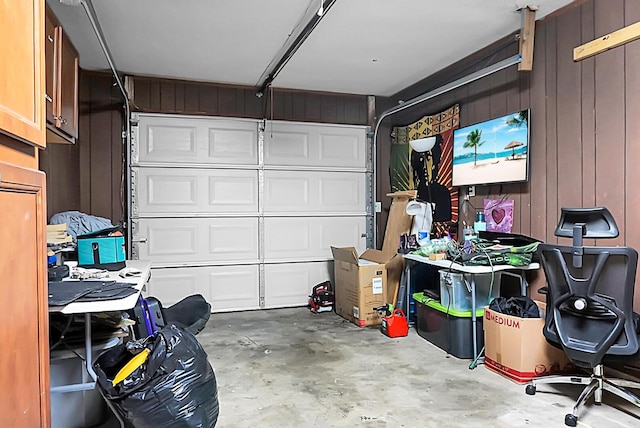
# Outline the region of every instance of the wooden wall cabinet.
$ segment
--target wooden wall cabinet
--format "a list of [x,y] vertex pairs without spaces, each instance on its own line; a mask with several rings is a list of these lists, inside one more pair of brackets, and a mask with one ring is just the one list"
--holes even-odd
[[45,22],[44,0],[22,0],[18,1],[0,1],[0,72],[0,241],[0,301],[4,303],[0,315],[0,427],[50,427],[48,312],[46,256],[46,205],[45,174],[37,170],[39,151],[46,143],[44,26]]
[[47,138],[47,142],[75,143],[78,136],[78,97],[79,63],[78,53],[62,28],[58,23],[51,11],[47,9],[45,24],[45,46],[46,66]]
[[25,0],[16,2],[0,2],[0,40],[4,41],[0,45],[0,132],[35,146],[45,147],[45,121],[43,105],[44,95],[44,67],[42,51],[43,47],[43,21],[44,21],[42,0]]

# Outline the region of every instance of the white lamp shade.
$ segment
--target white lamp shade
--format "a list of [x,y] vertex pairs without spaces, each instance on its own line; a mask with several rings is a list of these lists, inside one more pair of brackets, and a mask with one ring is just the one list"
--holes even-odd
[[425,152],[430,150],[434,147],[436,140],[436,136],[430,136],[432,137],[427,137],[409,141],[409,143],[413,150],[420,152]]

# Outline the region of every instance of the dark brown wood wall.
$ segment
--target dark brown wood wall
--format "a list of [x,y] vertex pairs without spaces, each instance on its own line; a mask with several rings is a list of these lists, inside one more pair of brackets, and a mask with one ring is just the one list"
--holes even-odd
[[59,144],[49,144],[40,156],[40,169],[47,174],[47,205],[48,217],[62,211],[75,210],[110,219],[115,225],[125,220],[123,189],[123,142],[121,136],[123,128],[123,102],[119,91],[115,86],[111,74],[82,71],[80,76],[79,103],[79,136],[75,145]]
[[[478,195],[470,199],[474,206],[481,207],[483,198],[506,196],[515,200],[514,232],[526,234],[550,242],[559,242],[553,234],[562,206],[606,206],[613,214],[620,229],[620,238],[599,242],[603,245],[627,245],[640,249],[640,228],[634,226],[639,222],[640,194],[635,190],[640,179],[640,99],[636,94],[640,93],[640,41],[635,41],[579,62],[573,62],[573,51],[575,47],[640,20],[640,3],[636,0],[588,0],[576,2],[536,23],[533,72],[518,72],[514,66],[391,117],[388,126],[403,125],[455,103],[461,104],[461,126],[469,125],[523,109],[531,108],[530,179],[528,183],[475,188]],[[410,99],[457,78],[517,52],[517,44],[502,47],[510,41],[510,37],[491,46],[391,97],[393,101]],[[388,170],[389,135],[383,135],[380,142],[378,171],[383,174]],[[531,289],[536,290],[543,282],[542,275],[538,275]],[[635,298],[635,308],[640,310],[640,291]],[[379,195],[389,190],[387,177],[387,187],[380,187]]]
[[133,110],[144,112],[199,115],[295,121],[360,125],[369,125],[367,114],[367,96],[358,95],[314,92],[280,89],[269,90],[261,97],[256,97],[256,88],[145,77],[130,77],[133,81]]

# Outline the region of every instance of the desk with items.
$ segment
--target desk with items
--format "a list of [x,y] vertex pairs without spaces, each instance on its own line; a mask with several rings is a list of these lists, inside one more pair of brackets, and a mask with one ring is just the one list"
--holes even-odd
[[127,260],[125,268],[120,271],[108,272],[100,278],[88,279],[84,281],[97,281],[114,280],[118,282],[130,284],[137,291],[127,297],[96,301],[75,301],[65,305],[49,307],[49,313],[76,314],[84,314],[84,326],[85,368],[93,381],[76,384],[51,387],[51,392],[68,392],[94,389],[96,376],[92,366],[92,354],[91,315],[99,312],[124,311],[131,309],[135,306],[142,290],[150,278],[151,261]]
[[469,285],[471,297],[470,301],[471,305],[471,314],[473,353],[473,358],[474,362],[469,368],[475,367],[475,363],[480,356],[476,337],[477,331],[476,302],[476,275],[485,274],[490,274],[502,271],[514,271],[519,274],[521,281],[521,295],[526,295],[527,282],[523,271],[540,269],[539,263],[533,263],[523,266],[517,266],[505,264],[501,264],[485,266],[476,265],[472,266],[463,265],[451,260],[433,260],[428,257],[415,254],[404,254],[405,264],[404,274],[407,278],[403,279],[406,285],[406,296],[402,296],[410,303],[411,263],[423,263],[447,270],[470,275],[471,280]]

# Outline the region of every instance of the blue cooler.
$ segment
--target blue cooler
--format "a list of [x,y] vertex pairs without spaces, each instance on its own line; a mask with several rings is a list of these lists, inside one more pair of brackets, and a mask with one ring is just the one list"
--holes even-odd
[[96,268],[116,271],[124,268],[126,264],[125,242],[122,230],[118,227],[101,230],[83,235],[77,236],[78,266],[88,268]]

